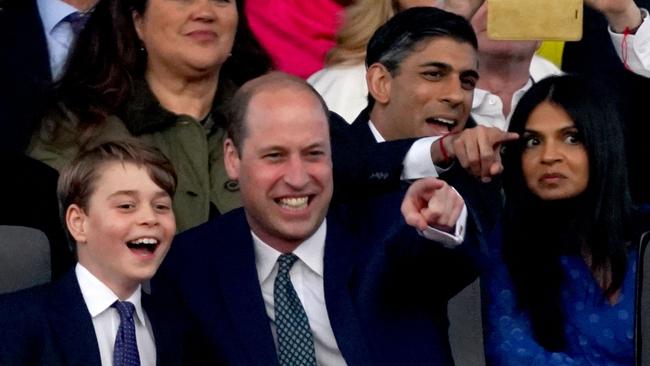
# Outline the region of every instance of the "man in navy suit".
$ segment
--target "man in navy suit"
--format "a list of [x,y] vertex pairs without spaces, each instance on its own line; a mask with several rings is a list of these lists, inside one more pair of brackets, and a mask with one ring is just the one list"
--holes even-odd
[[[178,236],[152,284],[152,293],[169,303],[180,301],[178,308],[183,309],[203,350],[201,356],[208,364],[255,365],[295,364],[308,365],[363,365],[452,364],[447,335],[446,305],[449,298],[474,278],[475,274],[461,250],[446,248],[457,246],[464,237],[464,204],[459,195],[443,181],[431,178],[412,184],[402,204],[401,195],[390,195],[368,202],[351,217],[345,209],[329,205],[333,189],[331,154],[326,107],[318,94],[303,80],[276,72],[251,81],[241,88],[233,98],[228,138],[224,146],[225,163],[230,178],[239,181],[243,207]],[[285,303],[294,304],[291,317],[286,316]],[[400,203],[407,222],[421,230],[406,225],[400,214]],[[291,286],[292,296],[282,292]],[[300,354],[300,362],[292,358]]]
[[470,208],[471,223],[478,225],[478,231],[488,231],[499,215],[501,203],[498,183],[492,181],[501,171],[499,147],[502,142],[517,138],[516,134],[508,133],[494,127],[476,126],[473,121],[469,121],[474,89],[479,78],[476,35],[469,22],[461,16],[433,7],[409,9],[399,13],[378,29],[369,42],[366,57],[369,105],[350,126],[333,114],[331,121],[335,182],[335,198],[347,201],[392,190],[405,183],[428,176],[439,177],[458,189]]
[[170,308],[152,302],[141,290],[141,284],[151,278],[165,256],[175,232],[175,224],[171,201],[176,185],[176,176],[168,160],[158,151],[137,142],[108,142],[84,153],[61,173],[58,192],[60,205],[67,232],[76,244],[78,262],[75,268],[53,283],[17,292],[0,297],[0,365],[136,365],[180,365],[183,352],[182,330]]
[[39,123],[45,108],[50,101],[52,84],[60,79],[70,51],[76,38],[76,32],[66,17],[75,12],[88,12],[98,0],[0,0],[0,55],[0,99],[6,100],[6,104],[0,110],[0,149],[21,151],[25,149],[35,126]]

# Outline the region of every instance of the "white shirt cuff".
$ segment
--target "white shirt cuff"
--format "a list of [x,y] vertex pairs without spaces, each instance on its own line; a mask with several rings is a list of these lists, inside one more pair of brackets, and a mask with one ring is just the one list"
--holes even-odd
[[421,138],[415,141],[407,153],[403,161],[403,168],[401,176],[401,180],[413,180],[428,177],[437,177],[443,172],[447,170],[435,166],[431,158],[431,145],[443,136],[435,136],[433,137],[429,137]]
[[[629,34],[626,41],[627,45],[626,49],[627,55],[627,64],[631,71],[646,77],[650,77],[650,21],[648,21],[648,10],[641,8],[643,18],[641,24],[635,34]],[[624,34],[616,33],[608,26],[608,31],[614,47],[620,59],[623,60],[623,42]]]
[[454,227],[454,233],[448,233],[429,226],[428,228],[423,231],[418,230],[418,233],[425,238],[439,243],[446,248],[454,248],[462,244],[465,238],[467,215],[467,208],[465,204]]

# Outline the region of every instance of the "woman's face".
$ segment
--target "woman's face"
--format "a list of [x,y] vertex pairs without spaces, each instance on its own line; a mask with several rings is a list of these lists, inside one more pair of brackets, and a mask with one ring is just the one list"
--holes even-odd
[[148,69],[163,70],[170,72],[191,75],[208,72],[218,71],[229,55],[234,41],[238,19],[236,0],[148,0],[144,14],[133,13],[134,24],[139,37],[143,43],[148,55]]
[[549,102],[543,102],[534,109],[528,119],[523,137],[525,146],[522,156],[522,169],[526,183],[531,192],[543,200],[558,200],[576,197],[586,190],[589,179],[589,163],[587,151],[582,141],[573,121],[563,108]]

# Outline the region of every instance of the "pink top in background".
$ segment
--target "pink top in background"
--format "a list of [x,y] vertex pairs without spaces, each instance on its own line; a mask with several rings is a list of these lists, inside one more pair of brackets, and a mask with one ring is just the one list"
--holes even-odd
[[323,67],[326,53],[335,44],[335,34],[341,21],[343,6],[332,0],[245,0],[245,12],[252,31],[262,45],[270,55],[277,69],[295,75],[306,78]]

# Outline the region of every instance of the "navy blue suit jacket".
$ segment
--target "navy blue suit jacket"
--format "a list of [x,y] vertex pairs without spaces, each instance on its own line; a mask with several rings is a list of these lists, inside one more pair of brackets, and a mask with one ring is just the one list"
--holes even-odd
[[[6,295],[0,296],[0,365],[18,366],[23,365],[73,365],[86,366],[101,365],[100,356],[91,317],[82,296],[74,270],[70,270],[59,280],[52,283]],[[143,293],[142,302],[153,329],[156,347],[158,365],[180,365],[183,354],[183,341],[180,323],[175,321],[175,315],[167,308],[153,303],[150,297]]]
[[49,61],[49,52],[42,23],[35,0],[5,0],[0,3],[0,61],[0,149],[22,151],[27,145],[35,127],[38,124],[51,95],[52,79]]
[[[326,306],[332,329],[341,353],[349,365],[453,365],[448,342],[446,310],[447,300],[475,278],[476,273],[462,251],[446,249],[436,243],[424,239],[402,221],[393,220],[400,213],[396,205],[400,200],[373,201],[373,207],[369,206],[367,213],[379,213],[380,219],[372,221],[345,217],[342,210],[329,209],[324,259],[324,287]],[[188,316],[187,320],[202,338],[203,358],[207,364],[255,365],[277,365],[276,351],[256,271],[253,242],[243,209],[237,209],[205,224],[180,234],[173,243],[171,250],[153,281],[153,297],[159,296],[169,302],[180,299]]]
[[[332,144],[332,153],[335,187],[335,200],[342,202],[352,202],[371,199],[396,190],[403,189],[406,184],[401,179],[404,158],[417,138],[388,141],[378,144],[368,125],[369,111],[366,107],[350,125],[335,113],[330,113],[330,129]],[[502,211],[501,178],[496,176],[491,183],[482,183],[476,178],[471,176],[456,162],[439,177],[457,190],[464,199],[468,209],[469,218],[468,222],[480,243],[481,249],[485,250],[485,239],[499,219]],[[465,127],[473,127],[477,124],[470,118]]]

